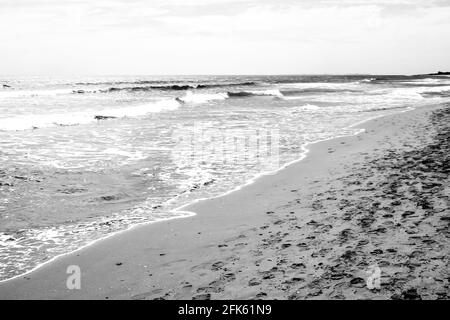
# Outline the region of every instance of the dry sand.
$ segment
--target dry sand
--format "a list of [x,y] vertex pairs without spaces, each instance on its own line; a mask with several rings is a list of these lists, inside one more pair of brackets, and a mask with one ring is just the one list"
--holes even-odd
[[[312,145],[307,158],[290,166],[274,175],[261,177],[253,184],[225,196],[196,203],[189,208],[199,214],[193,217],[141,226],[99,242],[82,250],[60,258],[25,276],[0,284],[0,299],[52,299],[182,299],[273,299],[423,299],[450,298],[449,240],[449,207],[450,107],[423,108],[370,121],[361,125],[366,131],[356,136],[334,139]],[[66,270],[69,265],[79,265],[82,271],[81,290],[66,289]],[[380,288],[369,289],[365,281],[376,272],[376,266],[381,273]]]

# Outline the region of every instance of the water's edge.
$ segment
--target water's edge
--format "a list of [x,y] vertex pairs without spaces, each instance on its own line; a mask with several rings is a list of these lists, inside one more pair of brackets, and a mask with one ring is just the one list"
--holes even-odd
[[[39,264],[29,270],[5,279],[0,279],[0,283],[11,281],[32,273],[46,265],[51,263],[65,256],[78,252],[99,242],[120,234],[124,232],[132,231],[135,228],[156,223],[160,223],[171,220],[191,217],[198,214],[193,211],[189,211],[188,207],[201,201],[220,198],[232,193],[240,190],[245,187],[254,183],[263,176],[274,175],[288,167],[305,159],[310,151],[310,146],[319,143],[345,137],[349,137],[358,135],[366,131],[366,128],[358,128],[358,130],[351,134],[345,134],[315,141],[304,144],[301,148],[301,157],[285,164],[279,168],[273,171],[263,172],[248,180],[244,183],[230,190],[215,196],[195,199],[172,210],[170,212],[178,214],[177,216],[169,217],[154,221],[146,221],[130,225],[125,229],[116,231],[94,240],[74,250],[54,256],[50,259]],[[365,120],[359,121],[351,125],[344,128],[344,130],[357,127],[379,118],[387,117],[415,110],[417,108],[410,107],[408,108],[394,113],[374,116]]]

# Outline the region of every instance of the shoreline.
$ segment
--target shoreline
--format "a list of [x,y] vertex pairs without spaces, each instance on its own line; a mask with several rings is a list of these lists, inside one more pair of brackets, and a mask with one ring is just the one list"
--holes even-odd
[[[99,242],[107,240],[110,238],[125,232],[131,231],[135,228],[152,224],[165,222],[171,220],[189,218],[198,214],[196,212],[182,209],[202,201],[215,199],[226,196],[256,182],[260,178],[266,176],[274,175],[292,165],[304,160],[308,155],[310,151],[309,147],[315,144],[341,138],[355,136],[362,133],[367,129],[364,128],[359,128],[359,130],[352,134],[335,136],[330,138],[319,140],[307,143],[301,147],[302,154],[300,158],[291,161],[272,171],[263,172],[230,190],[224,192],[218,195],[205,198],[198,198],[169,211],[172,212],[184,213],[185,215],[176,216],[154,221],[146,221],[131,225],[125,229],[113,232],[102,237],[94,240],[74,250],[65,253],[59,254],[27,271],[5,279],[0,279],[0,284],[24,277],[38,270],[45,265],[50,264],[56,260],[83,250]],[[376,119],[414,110],[415,108],[409,108],[392,114],[380,115],[369,118],[365,120],[359,121],[343,129],[347,129],[357,127]],[[174,199],[170,199],[168,202],[172,201]]]
[[[245,184],[223,194],[211,198],[201,199],[197,199],[185,205],[183,205],[175,209],[177,211],[188,208],[193,211],[181,210],[184,212],[197,213],[182,221],[191,220],[184,225],[180,225],[179,220],[185,217],[177,217],[156,222],[164,222],[164,225],[152,222],[145,222],[141,224],[132,226],[128,229],[117,232],[106,237],[95,241],[88,245],[66,254],[58,256],[50,260],[30,271],[26,273],[0,282],[0,298],[22,298],[26,297],[37,298],[46,298],[54,296],[59,296],[64,298],[95,297],[99,297],[96,292],[82,290],[74,292],[64,288],[65,280],[60,281],[67,276],[63,267],[68,265],[64,260],[70,260],[70,263],[79,260],[80,265],[89,265],[87,256],[94,260],[88,268],[88,273],[97,274],[98,276],[99,271],[96,267],[96,263],[92,256],[97,256],[98,252],[102,252],[103,260],[98,260],[102,263],[108,261],[106,264],[111,266],[107,268],[116,271],[113,264],[111,264],[111,258],[106,255],[104,249],[117,244],[125,243],[129,250],[134,250],[135,254],[143,248],[135,248],[132,243],[128,243],[129,239],[143,239],[147,233],[145,229],[158,233],[157,226],[163,229],[182,233],[187,231],[179,230],[179,228],[187,228],[191,226],[195,229],[199,228],[192,220],[207,221],[210,225],[219,223],[211,218],[219,218],[216,214],[207,215],[209,214],[204,212],[210,210],[211,206],[219,211],[223,211],[224,205],[220,202],[230,203],[230,200],[222,198],[237,198],[242,200],[242,194],[237,196],[235,191],[240,191],[240,193],[249,193],[249,189],[258,189],[257,184],[266,186],[273,184],[273,180],[279,180],[285,177],[288,169],[292,171],[292,167],[300,167],[307,161],[310,165],[314,159],[321,155],[326,155],[330,153],[326,147],[338,143],[337,148],[342,142],[349,143],[348,140],[361,140],[360,136],[368,130],[372,128],[377,119],[384,119],[384,122],[388,122],[393,117],[404,114],[418,112],[418,113],[427,111],[415,109],[413,110],[406,110],[392,115],[380,116],[352,125],[357,127],[365,123],[365,128],[361,128],[360,131],[352,135],[336,137],[308,144],[303,147],[307,150],[303,157],[286,164],[272,173],[266,173],[259,175],[255,178],[250,180]],[[260,215],[252,214],[245,217],[235,213],[231,215],[220,217],[220,221],[233,228],[229,229],[222,229],[217,226],[213,227],[224,232],[218,237],[223,241],[226,236],[234,234],[242,226],[248,227],[252,225],[257,224],[264,220]],[[108,294],[108,298],[125,297],[130,290],[117,294]],[[205,244],[217,242],[218,238],[210,234],[210,237],[217,241],[209,241],[205,239],[199,242],[204,248]],[[100,281],[103,284],[114,282],[113,278],[106,276]],[[158,295],[162,292],[154,292],[141,297],[142,298],[151,298]],[[129,275],[125,281],[130,288],[132,283],[136,281]],[[154,244],[147,239],[147,245],[153,252],[155,249]],[[49,275],[53,274],[55,270],[59,270],[56,278],[49,278]],[[229,220],[235,217],[243,220],[237,223]],[[132,258],[127,264],[138,264],[143,260],[134,263]],[[44,293],[40,290],[44,287],[51,292]],[[169,237],[173,238],[173,234],[169,233],[161,238]],[[166,254],[159,254],[161,260],[165,259]],[[251,209],[255,209],[255,204],[247,205]],[[102,290],[103,295],[107,292],[116,292],[114,291]],[[282,193],[277,196],[284,197],[289,196]],[[142,291],[134,288],[133,291],[137,292]],[[203,232],[207,232],[208,228],[204,228]],[[128,251],[121,248],[122,253]],[[149,262],[153,263],[153,259],[148,259]],[[163,250],[163,246],[161,248],[155,247],[159,250]],[[84,258],[77,258],[83,254]],[[438,109],[436,108],[429,108],[423,107],[427,109]],[[190,249],[195,250],[195,245]],[[236,210],[236,204],[232,207]],[[157,243],[162,244],[161,239]],[[226,245],[218,248],[226,248]],[[126,263],[120,263],[119,267]],[[336,153],[337,149],[330,154]],[[122,291],[116,287],[115,290]],[[163,279],[162,274],[159,278]]]

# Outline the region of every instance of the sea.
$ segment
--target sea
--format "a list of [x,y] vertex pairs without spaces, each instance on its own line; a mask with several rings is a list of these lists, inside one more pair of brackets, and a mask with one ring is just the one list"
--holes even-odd
[[253,181],[261,175],[272,174],[281,168],[306,156],[310,143],[361,132],[355,125],[374,118],[424,106],[448,102],[450,97],[450,77],[442,75],[396,76],[386,75],[281,75],[277,76],[160,76],[44,77],[0,77],[0,281],[19,276],[61,255],[66,254],[138,225],[177,218],[188,218],[194,214],[181,208],[191,202],[222,195]]

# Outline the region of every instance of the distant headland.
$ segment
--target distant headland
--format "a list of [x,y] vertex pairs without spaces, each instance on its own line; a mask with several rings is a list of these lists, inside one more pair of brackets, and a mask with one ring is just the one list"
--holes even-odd
[[450,75],[450,72],[445,72],[439,71],[436,73],[430,73],[426,75]]

